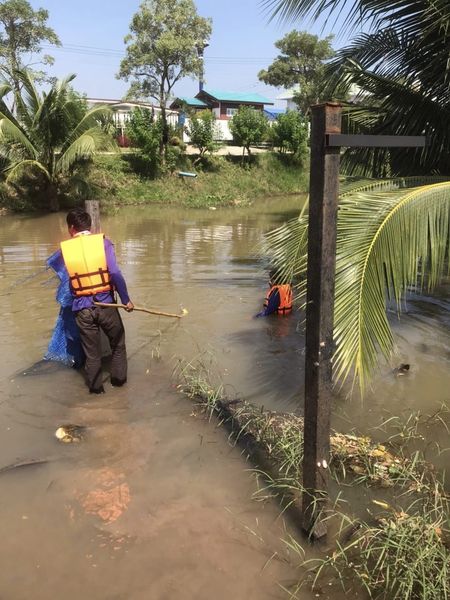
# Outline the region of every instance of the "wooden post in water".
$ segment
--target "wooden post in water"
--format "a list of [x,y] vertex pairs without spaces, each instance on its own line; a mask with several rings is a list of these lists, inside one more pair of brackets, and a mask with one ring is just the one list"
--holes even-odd
[[326,526],[321,520],[321,513],[327,501],[330,442],[331,387],[333,344],[333,323],[335,280],[337,212],[339,187],[340,147],[326,147],[326,134],[338,134],[341,130],[341,105],[333,103],[312,106],[310,187],[309,208],[306,326],[305,389],[303,482],[304,489],[302,501],[303,511],[303,529],[315,539],[326,535]]
[[303,485],[304,489],[302,501],[303,528],[313,539],[326,535],[326,523],[320,518],[327,501],[329,460],[330,454],[330,425],[333,345],[333,328],[335,281],[337,217],[339,186],[340,147],[425,147],[427,139],[423,136],[341,135],[342,107],[334,102],[312,106],[310,187],[308,240],[305,382]]
[[100,214],[99,201],[89,200],[85,200],[85,209],[90,215],[92,220],[91,233],[98,233],[101,231],[100,222]]

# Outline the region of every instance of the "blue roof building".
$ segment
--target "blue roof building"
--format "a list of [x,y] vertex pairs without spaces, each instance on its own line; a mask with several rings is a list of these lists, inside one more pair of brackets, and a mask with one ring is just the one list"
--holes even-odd
[[286,113],[286,109],[277,108],[271,107],[267,107],[269,108],[264,108],[264,113],[266,117],[267,117],[269,121],[275,121],[280,114],[284,114]]
[[205,88],[196,95],[196,98],[207,104],[213,111],[217,119],[222,120],[230,120],[238,110],[240,106],[250,106],[257,110],[263,111],[265,105],[274,105],[269,99],[257,93],[242,93]]
[[204,110],[210,107],[209,105],[199,99],[195,97],[184,97],[182,96],[177,98],[171,103],[170,108],[173,109],[181,109],[186,106],[195,110]]

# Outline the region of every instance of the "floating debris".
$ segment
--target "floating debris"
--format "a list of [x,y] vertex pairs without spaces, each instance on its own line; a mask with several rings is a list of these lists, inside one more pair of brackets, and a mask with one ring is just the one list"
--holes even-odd
[[86,428],[82,426],[69,424],[61,426],[57,429],[55,433],[55,437],[61,442],[66,443],[78,443],[83,439]]
[[50,459],[45,458],[43,459],[32,459],[20,461],[0,468],[0,474],[6,472],[19,468],[40,465],[48,463]]
[[402,363],[397,367],[393,369],[393,374],[397,376],[401,376],[406,374],[410,369],[410,364],[404,363]]
[[[215,413],[221,421],[227,421],[239,439],[244,437],[266,455],[270,462],[283,477],[299,478],[303,459],[303,434],[304,422],[303,417],[290,413],[284,413],[265,410],[248,402],[236,399],[230,401],[223,397],[221,390],[213,390],[208,383],[196,380],[181,387],[183,391],[198,401],[210,415]],[[379,444],[368,437],[331,431],[330,440],[330,466],[332,476],[338,479],[352,474],[361,482],[377,485],[384,488],[391,487],[397,483],[410,486],[423,484],[422,480],[426,473],[432,474],[432,466],[394,453],[394,448],[387,445]]]

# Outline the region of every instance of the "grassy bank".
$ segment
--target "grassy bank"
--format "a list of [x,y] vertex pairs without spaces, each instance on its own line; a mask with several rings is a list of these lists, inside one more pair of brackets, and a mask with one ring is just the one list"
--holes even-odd
[[257,198],[274,195],[305,192],[307,188],[308,174],[304,168],[291,165],[275,154],[269,153],[255,156],[250,165],[243,166],[237,161],[224,157],[215,157],[202,167],[194,167],[188,161],[182,170],[196,173],[198,177],[182,179],[177,173],[153,180],[138,174],[138,168],[132,155],[119,155],[97,156],[90,171],[88,180],[93,192],[91,197],[100,200],[104,207],[156,203],[195,207],[250,206]]
[[[299,582],[286,589],[288,598],[301,599],[303,587],[311,588],[319,598],[324,590],[332,592],[341,587],[352,597],[380,600],[436,600],[450,597],[450,514],[449,497],[432,465],[424,461],[424,451],[414,449],[418,428],[436,418],[446,427],[441,415],[437,413],[431,416],[417,415],[415,428],[407,437],[403,428],[400,445],[392,435],[385,444],[378,444],[368,438],[351,434],[332,433],[329,467],[331,477],[330,496],[335,499],[323,512],[323,518],[329,522],[329,541],[316,558],[305,560],[306,551],[291,535],[285,541],[294,562],[299,565]],[[288,510],[295,522],[301,522],[301,504],[303,493],[301,469],[303,450],[303,419],[293,414],[268,411],[241,400],[227,400],[222,389],[211,386],[201,367],[190,364],[181,368],[181,390],[195,401],[199,408],[211,418],[216,417],[231,430],[231,438],[241,443],[257,469],[261,486],[256,497],[261,500],[274,496],[279,499],[284,511]],[[364,490],[362,494],[356,489],[362,485]]]
[[[149,168],[135,152],[97,155],[91,163],[85,164],[72,180],[61,181],[59,199],[62,210],[81,204],[86,199],[99,199],[103,211],[113,210],[120,206],[150,204],[176,205],[197,208],[240,206],[250,206],[257,198],[304,192],[308,189],[309,168],[291,164],[288,157],[269,152],[253,156],[242,165],[240,156],[215,156],[204,160],[202,164],[194,164],[194,157],[183,156],[179,160],[179,166],[173,173],[154,179],[143,174]],[[48,210],[48,202],[40,182],[30,176],[18,184],[9,185],[4,181],[0,182],[0,213],[6,211],[23,212],[37,210]],[[194,172],[197,176],[193,178],[182,178],[177,175],[179,171]]]

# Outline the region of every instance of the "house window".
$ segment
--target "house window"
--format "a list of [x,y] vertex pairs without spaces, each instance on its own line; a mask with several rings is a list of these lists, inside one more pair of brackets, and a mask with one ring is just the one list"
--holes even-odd
[[238,108],[227,108],[226,111],[226,116],[228,117],[232,117],[236,115],[238,111]]

